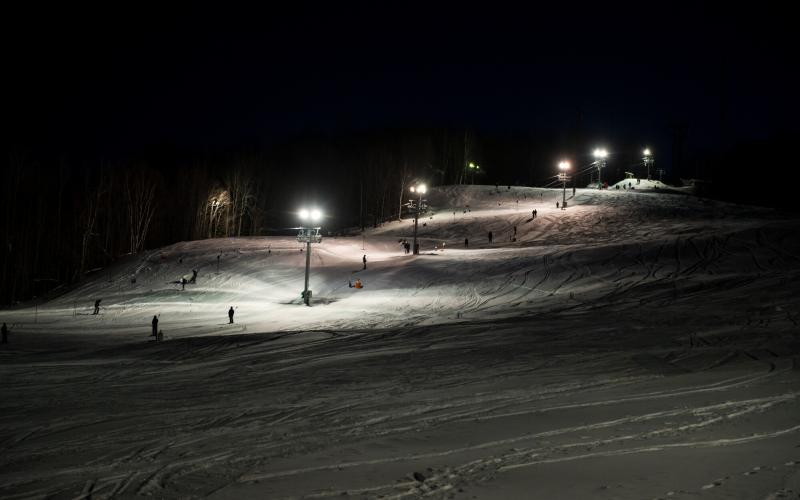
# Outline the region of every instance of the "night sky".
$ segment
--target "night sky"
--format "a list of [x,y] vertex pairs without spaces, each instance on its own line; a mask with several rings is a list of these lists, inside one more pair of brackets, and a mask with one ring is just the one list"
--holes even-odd
[[777,9],[752,12],[700,4],[654,9],[632,4],[586,8],[574,3],[566,9],[472,8],[403,3],[393,7],[351,3],[349,8],[305,5],[290,10],[232,11],[147,9],[124,11],[13,12],[7,17],[6,50],[11,56],[6,75],[12,143],[34,149],[115,158],[164,144],[190,150],[212,150],[273,142],[308,133],[340,134],[393,127],[467,127],[495,134],[548,132],[557,136],[580,126],[588,143],[607,145],[613,153],[615,143],[650,145],[661,158],[668,157],[674,125],[688,125],[691,147],[715,150],[730,142],[760,140],[781,134],[797,134],[798,78],[789,13]]

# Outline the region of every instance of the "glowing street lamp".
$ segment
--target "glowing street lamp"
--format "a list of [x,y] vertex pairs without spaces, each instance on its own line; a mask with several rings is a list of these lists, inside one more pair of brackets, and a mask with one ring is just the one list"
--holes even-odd
[[595,159],[595,164],[597,168],[598,174],[598,184],[600,189],[602,189],[601,170],[603,168],[606,166],[606,160],[608,153],[606,149],[602,148],[598,148],[593,151],[593,155]]
[[570,167],[570,163],[567,161],[562,161],[557,165],[560,171],[558,175],[558,179],[562,182],[563,186],[562,201],[562,210],[566,209],[566,200],[565,196],[566,190],[566,183],[568,179],[567,171],[568,171]]
[[320,232],[321,227],[316,225],[322,220],[322,212],[318,209],[308,209],[304,208],[297,212],[302,224],[296,240],[301,243],[303,242],[307,243],[306,254],[305,279],[304,291],[300,294],[305,304],[310,307],[312,292],[308,287],[309,281],[311,243],[320,243],[322,239]]
[[419,247],[417,242],[418,222],[420,213],[426,209],[424,202],[426,201],[421,197],[427,192],[427,188],[425,184],[418,184],[418,185],[410,187],[410,192],[418,195],[416,206],[413,199],[409,201],[409,205],[414,211],[415,216],[414,221],[413,246],[413,255],[419,255]]
[[652,154],[649,148],[645,148],[643,152],[643,162],[647,169],[647,179],[649,180],[651,179],[650,174],[650,167],[654,161]]

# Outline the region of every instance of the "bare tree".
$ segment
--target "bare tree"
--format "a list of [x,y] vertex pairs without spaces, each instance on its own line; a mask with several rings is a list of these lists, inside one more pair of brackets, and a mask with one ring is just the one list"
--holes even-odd
[[155,197],[157,184],[157,179],[155,173],[143,167],[130,169],[125,172],[123,182],[123,189],[127,214],[129,235],[129,252],[135,254],[142,250],[156,209],[156,201]]
[[230,236],[241,236],[241,233],[243,220],[251,205],[253,197],[253,176],[248,168],[242,165],[236,165],[229,173],[226,179],[226,185],[230,200],[230,216],[232,219],[233,232],[229,232],[226,228],[226,234]]

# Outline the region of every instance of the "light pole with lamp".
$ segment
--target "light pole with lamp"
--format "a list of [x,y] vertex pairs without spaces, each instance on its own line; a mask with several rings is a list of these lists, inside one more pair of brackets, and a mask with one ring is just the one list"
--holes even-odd
[[602,190],[602,183],[601,174],[602,168],[606,167],[606,160],[608,153],[606,149],[602,148],[598,148],[593,151],[593,155],[595,159],[595,164],[597,168],[598,174],[598,188]]
[[650,167],[654,161],[652,154],[649,148],[645,148],[643,152],[643,162],[647,170],[647,179],[651,181],[650,171]]
[[566,183],[568,179],[567,171],[570,167],[570,163],[567,161],[562,161],[557,165],[560,171],[558,175],[558,179],[562,182],[563,189],[562,194],[562,202],[561,209],[565,211],[566,205]]
[[480,172],[480,167],[479,165],[469,161],[468,166],[469,170],[471,174],[471,184],[474,185],[474,178],[475,174]]
[[304,208],[300,210],[298,215],[303,225],[299,228],[300,230],[297,236],[297,241],[307,243],[306,253],[305,280],[304,291],[300,294],[305,304],[310,307],[312,292],[309,288],[309,278],[311,247],[311,243],[320,243],[322,239],[320,232],[321,227],[315,225],[322,219],[322,212],[318,209],[309,210]]
[[418,194],[418,200],[416,206],[413,199],[409,200],[408,206],[415,211],[413,241],[413,255],[419,255],[419,247],[417,242],[418,220],[420,213],[425,210],[424,202],[426,201],[421,197],[426,193],[427,189],[426,184],[419,184],[416,186],[412,186],[410,189],[411,193]]

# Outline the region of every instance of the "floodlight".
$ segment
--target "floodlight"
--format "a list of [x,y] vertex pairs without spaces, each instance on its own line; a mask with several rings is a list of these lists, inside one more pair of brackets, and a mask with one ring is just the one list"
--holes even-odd
[[315,222],[320,220],[322,216],[321,210],[317,209],[313,209],[310,214],[311,219]]
[[306,220],[308,219],[310,215],[308,210],[306,209],[301,209],[299,212],[299,216],[301,220]]

